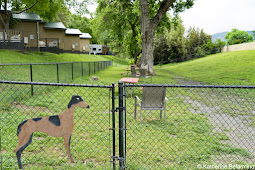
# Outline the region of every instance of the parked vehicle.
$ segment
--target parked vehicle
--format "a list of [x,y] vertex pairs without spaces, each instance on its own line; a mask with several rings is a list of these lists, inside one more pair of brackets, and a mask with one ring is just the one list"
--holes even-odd
[[96,55],[99,54],[105,55],[109,55],[112,53],[108,50],[110,50],[109,47],[108,47],[105,45],[90,44],[89,47],[90,45],[90,52],[88,53]]
[[103,45],[92,44],[88,45],[90,46],[90,54],[95,54],[93,55],[102,54],[103,49]]

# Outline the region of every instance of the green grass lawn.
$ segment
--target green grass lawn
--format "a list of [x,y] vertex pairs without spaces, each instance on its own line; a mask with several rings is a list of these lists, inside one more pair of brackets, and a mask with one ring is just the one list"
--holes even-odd
[[222,53],[213,55],[206,56],[206,57],[185,62],[176,64],[172,64],[164,65],[162,68],[169,70],[173,74],[177,76],[187,77],[192,80],[197,81],[206,82],[212,84],[224,83],[225,84],[247,84],[245,85],[255,84],[255,50],[251,50],[249,51],[242,51]]
[[0,50],[0,64],[15,63],[45,63],[62,62],[66,62],[85,61],[98,61],[109,60],[99,55],[96,56],[96,55],[74,54],[67,53],[59,54],[50,53],[44,52],[26,52],[28,51],[23,52],[19,52],[7,50]]
[[[70,164],[61,138],[53,138],[41,133],[35,133],[32,144],[24,151],[22,158],[23,166],[35,169],[109,169],[112,149],[111,133],[109,129],[111,125],[111,102],[109,89],[99,88],[56,87],[44,86],[34,86],[34,96],[30,95],[30,85],[14,85],[0,84],[0,114],[2,139],[2,148],[1,153],[4,169],[17,169],[15,154],[11,151],[17,146],[17,138],[16,133],[17,125],[25,119],[58,114],[63,111],[73,94],[80,94],[89,105],[90,109],[77,109],[75,115],[75,127],[71,144],[71,151],[76,161],[76,164]],[[127,105],[127,164],[130,169],[196,169],[197,164],[216,164],[221,161],[221,155],[232,157],[224,163],[249,165],[254,156],[247,150],[223,143],[229,139],[225,132],[214,132],[213,127],[206,116],[206,112],[198,113],[193,112],[199,107],[192,105],[189,101],[206,105],[208,107],[218,107],[222,105],[224,113],[235,114],[239,111],[250,111],[237,108],[239,100],[235,100],[231,103],[227,102],[228,96],[236,95],[246,104],[247,96],[251,91],[244,90],[240,92],[200,90],[176,88],[167,88],[167,95],[168,101],[166,111],[167,115],[166,122],[160,120],[158,111],[144,112],[143,123],[133,118],[134,114],[134,98],[128,96],[125,101]],[[117,83],[121,78],[120,73],[125,71],[128,66],[127,60],[111,56],[99,56],[68,54],[57,55],[48,53],[38,53],[34,52],[25,54],[10,51],[0,50],[1,63],[57,62],[114,60],[113,66],[101,71],[81,77],[77,77],[72,83],[98,84],[89,79],[94,75],[99,77],[99,84],[106,84]],[[223,66],[230,68],[225,63],[231,57],[226,54],[218,54],[213,56],[178,64],[171,64],[155,68],[157,75],[152,78],[152,84],[176,84],[175,76],[184,76],[197,81],[208,81],[215,84],[216,79],[205,79],[215,71],[215,75],[220,76],[219,72],[223,72]],[[237,82],[229,76],[225,75],[224,83]],[[134,88],[134,95],[142,96],[141,88]],[[197,75],[207,71],[203,66],[207,64],[212,63],[207,66],[208,72],[207,76]],[[40,68],[41,74],[45,72],[51,76],[52,72],[47,69]],[[193,77],[189,72],[197,70],[201,67]],[[243,67],[243,74],[248,76],[247,69]],[[254,51],[242,52],[253,56]],[[212,65],[220,67],[220,71],[214,69]],[[223,58],[224,64],[215,61]],[[230,56],[235,55],[237,61],[240,56],[234,53]],[[248,57],[247,61],[255,61],[252,57]],[[252,82],[254,77],[246,79]],[[118,95],[116,91],[116,107]],[[253,65],[246,64],[249,68]],[[149,78],[146,83],[151,83]],[[116,135],[118,140],[118,130]]]

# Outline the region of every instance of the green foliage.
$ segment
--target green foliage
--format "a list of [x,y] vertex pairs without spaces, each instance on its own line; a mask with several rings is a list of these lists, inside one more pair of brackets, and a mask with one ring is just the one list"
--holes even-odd
[[[87,4],[87,0],[81,0],[83,1],[77,0],[39,0],[32,8],[26,11],[27,12],[38,13],[41,18],[45,21],[49,22],[50,21],[60,21],[64,23],[65,25],[68,23],[71,13],[69,9],[74,8],[78,10],[75,10],[81,14],[87,13],[86,4]],[[21,11],[30,7],[37,1],[35,0],[8,0],[7,3],[8,7],[13,11]],[[2,10],[4,6],[4,3],[2,3]]]
[[58,22],[62,22],[65,26],[68,26],[69,21],[70,22],[72,14],[70,13],[72,12],[70,12],[68,7],[64,5],[62,5],[60,12],[59,10],[56,17],[54,21]]
[[[71,15],[68,25],[68,28],[72,28],[79,29],[81,32],[86,33],[90,33],[88,34],[92,35],[92,30],[90,26],[91,24],[91,20],[84,16],[84,17],[78,14],[75,14]],[[91,41],[92,43],[96,43],[96,41],[95,36],[92,36],[92,40]]]
[[182,61],[182,57],[186,55],[187,52],[186,47],[186,40],[184,36],[185,30],[184,25],[183,27],[182,22],[183,21],[179,20],[177,25],[173,26],[170,31],[168,31],[166,30],[164,34],[160,34],[156,36],[154,43],[154,63],[157,64],[162,64],[166,62],[173,61],[178,62]]
[[18,20],[14,18],[13,17],[12,15],[10,16],[9,27],[11,29],[15,28],[14,27],[18,22]]
[[232,31],[227,33],[227,36],[226,34],[225,39],[227,39],[227,43],[228,45],[239,44],[247,42],[252,42],[253,40],[253,36],[248,34],[249,33],[245,31],[241,31],[235,28],[233,29],[232,30]]
[[73,14],[71,17],[69,22],[68,25],[69,28],[76,28],[80,30],[82,32],[87,33],[91,33],[92,31],[90,27],[90,20],[86,17],[82,17],[81,15],[77,15]]
[[203,29],[200,30],[199,28],[192,27],[191,26],[187,32],[187,50],[189,55],[194,54],[198,52],[199,52],[204,44],[206,44],[211,41],[211,35],[207,34],[203,31]]
[[225,43],[219,39],[214,43],[212,43],[210,35],[206,34],[203,30],[192,28],[189,29],[187,33],[187,37],[185,37],[185,30],[180,19],[178,22],[174,21],[173,27],[171,31],[167,31],[163,34],[158,34],[154,41],[154,64],[164,64],[172,62],[181,62],[183,61],[201,57],[211,54],[213,54],[221,52],[221,47],[225,45]]
[[[38,13],[40,17],[44,19],[46,21],[52,21],[56,18],[58,11],[60,11],[65,4],[64,0],[39,0],[35,6],[26,12]],[[9,4],[12,11],[20,11],[24,9],[28,8],[35,3],[35,0],[12,0],[7,4]]]
[[139,22],[140,22],[139,15],[139,1],[129,2],[128,1],[124,2],[104,0],[98,1],[98,5],[95,16],[91,22],[92,32],[93,30],[93,36],[97,37],[97,42],[101,44],[106,44],[111,47],[112,50],[116,53],[120,53],[125,56],[129,58],[134,58],[136,60],[141,51],[141,42]]
[[129,60],[129,65],[131,65],[135,64],[134,61],[134,59],[132,58],[130,59]]

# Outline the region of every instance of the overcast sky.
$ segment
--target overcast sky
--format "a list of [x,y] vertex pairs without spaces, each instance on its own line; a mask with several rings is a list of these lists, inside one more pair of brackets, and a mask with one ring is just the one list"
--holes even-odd
[[[180,14],[181,17],[184,22],[183,23],[187,31],[190,26],[194,26],[204,30],[207,33],[211,34],[228,31],[231,31],[231,29],[236,28],[240,30],[250,31],[255,30],[255,0],[195,0],[194,6],[191,8]],[[97,5],[88,6],[90,12],[94,12]]]
[[255,0],[195,0],[195,3],[192,9],[187,10],[183,13],[180,14],[180,15],[184,22],[185,28],[189,28],[191,26],[195,26],[201,29],[203,28],[205,32],[211,34],[228,31],[231,31],[231,29],[236,28],[241,30],[250,31],[255,30]]

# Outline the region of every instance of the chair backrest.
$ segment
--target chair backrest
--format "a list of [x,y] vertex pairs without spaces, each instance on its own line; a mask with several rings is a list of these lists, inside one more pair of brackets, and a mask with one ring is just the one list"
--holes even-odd
[[131,67],[131,75],[132,77],[136,77],[136,72],[135,67]]
[[166,87],[144,87],[143,89],[143,93],[141,107],[142,109],[155,110],[164,109],[164,105],[166,92]]
[[144,69],[139,69],[140,74],[140,78],[146,78],[146,70]]

